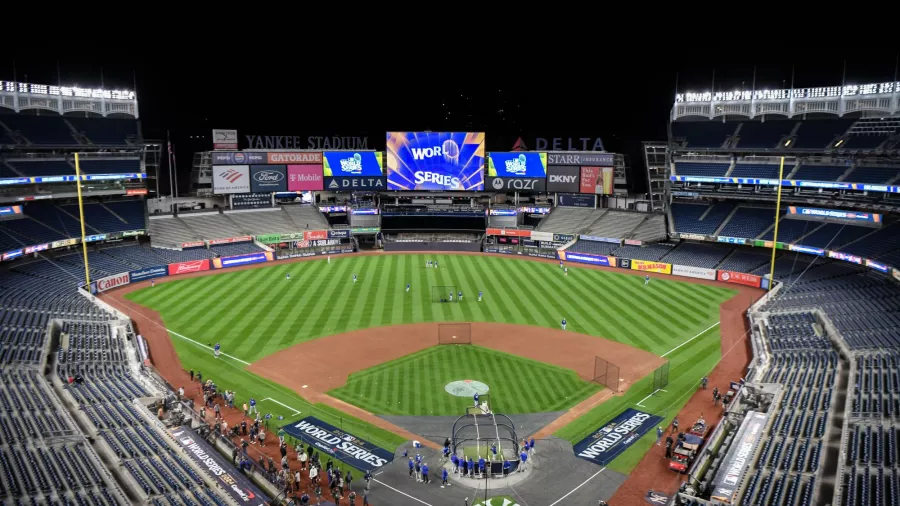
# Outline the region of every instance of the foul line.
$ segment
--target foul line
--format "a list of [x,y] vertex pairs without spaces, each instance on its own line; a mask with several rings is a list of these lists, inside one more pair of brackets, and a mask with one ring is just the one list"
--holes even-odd
[[670,354],[699,337],[720,324],[720,322],[716,322],[716,323],[712,325],[703,331],[672,349],[660,356],[665,357]]
[[604,466],[603,468],[593,475],[587,479],[585,481],[548,506],[554,506],[559,503],[565,499],[570,495],[579,489],[595,477],[605,471],[606,467]]
[[645,401],[656,394],[658,392],[668,392],[662,389],[657,389],[652,393],[644,398],[640,401],[636,403],[637,406],[644,407],[642,404]]
[[272,398],[265,398],[261,400],[264,401],[271,401],[276,403],[286,408],[293,410],[295,412],[291,415],[296,415],[301,413],[300,411],[279,401]]
[[[163,327],[166,331],[179,337],[196,345],[211,351],[214,351],[214,349],[208,346],[187,337],[171,330],[167,328]],[[251,365],[250,363],[233,356],[227,354],[221,351],[220,354],[248,366]]]
[[428,506],[434,506],[408,494],[389,485],[379,480],[373,478],[373,482],[374,481],[390,489],[419,503]]

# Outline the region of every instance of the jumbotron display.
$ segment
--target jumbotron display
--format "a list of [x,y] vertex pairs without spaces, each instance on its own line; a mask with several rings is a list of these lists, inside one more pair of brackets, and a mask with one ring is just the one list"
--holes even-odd
[[484,133],[462,132],[388,132],[386,140],[387,152],[387,178],[388,190],[480,191],[484,191],[484,177],[485,137]]

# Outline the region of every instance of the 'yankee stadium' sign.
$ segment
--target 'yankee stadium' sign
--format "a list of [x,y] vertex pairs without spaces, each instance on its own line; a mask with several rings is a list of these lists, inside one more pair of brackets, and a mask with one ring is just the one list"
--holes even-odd
[[575,445],[573,449],[576,456],[602,466],[606,465],[632,445],[655,426],[662,422],[661,417],[633,409],[627,409],[611,421]]
[[359,469],[371,471],[381,467],[393,460],[392,453],[371,443],[356,437],[314,417],[307,417],[303,419],[282,427],[286,433],[318,448],[328,454]]

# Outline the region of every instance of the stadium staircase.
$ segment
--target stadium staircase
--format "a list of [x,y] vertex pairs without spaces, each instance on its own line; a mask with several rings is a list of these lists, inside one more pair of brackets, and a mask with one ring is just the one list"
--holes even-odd
[[[56,211],[65,215],[80,223],[79,217],[71,213],[66,210],[61,206],[55,206]],[[101,231],[92,226],[89,222],[85,222],[85,229],[90,232],[99,234],[102,233]],[[77,235],[80,236],[80,234]]]
[[[726,217],[722,222],[711,235],[718,236],[720,233],[727,225],[733,216],[737,213],[740,206],[735,206],[729,213]],[[710,210],[712,207],[710,205]]]
[[724,175],[724,177],[731,177],[732,172],[733,172],[737,165],[735,159],[732,159],[728,168]]

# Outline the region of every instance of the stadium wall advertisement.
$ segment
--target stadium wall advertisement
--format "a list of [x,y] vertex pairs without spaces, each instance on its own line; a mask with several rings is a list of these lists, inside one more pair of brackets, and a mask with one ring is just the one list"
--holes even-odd
[[99,279],[96,282],[96,289],[97,293],[101,293],[107,290],[121,286],[127,285],[131,282],[129,272],[124,272],[118,274]]
[[486,229],[486,235],[500,236],[523,237],[531,237],[532,231],[530,230],[509,229],[490,228]]
[[190,428],[181,426],[169,429],[169,433],[178,445],[191,460],[207,473],[213,477],[214,481],[220,485],[220,489],[226,493],[238,504],[253,506],[266,506],[271,499],[262,492],[245,476],[229,463],[208,443]]
[[558,205],[561,206],[594,208],[596,204],[596,198],[592,195],[568,194],[558,194]]
[[657,262],[631,259],[631,270],[634,270],[644,272],[650,272],[666,274],[672,274],[672,264]]
[[613,193],[613,167],[601,167],[581,166],[580,193],[599,194],[609,195]]
[[388,132],[386,139],[386,165],[388,190],[484,191],[485,137],[484,132]]
[[206,243],[203,241],[195,241],[191,242],[187,242],[181,243],[182,250],[183,249],[193,248],[200,247],[205,247]]
[[324,453],[361,470],[368,471],[379,469],[393,460],[393,453],[339,429],[314,417],[307,417],[282,427],[287,434],[320,449]]
[[718,273],[718,280],[720,281],[748,286],[758,288],[760,287],[762,278],[756,275],[731,271],[720,270]]
[[210,259],[204,259],[200,260],[197,260],[168,264],[168,271],[169,275],[174,275],[211,270],[210,269]]
[[548,153],[548,164],[553,165],[588,166],[614,166],[614,153],[551,153]]
[[150,267],[133,271],[130,271],[130,278],[132,283],[153,278],[165,276],[169,275],[168,266],[164,265],[160,266]]
[[809,217],[817,219],[824,219],[824,221],[831,221],[844,222],[844,221],[860,223],[858,222],[869,223],[882,223],[882,215],[880,214],[830,209],[811,208],[792,206],[788,206],[788,214],[800,217]]
[[243,242],[248,242],[253,241],[253,236],[241,236],[237,237],[218,239],[208,241],[210,246],[225,244],[229,244]]
[[580,458],[601,466],[606,465],[636,442],[645,434],[663,421],[662,417],[629,408],[582,440],[573,447],[575,455]]
[[533,192],[546,192],[546,178],[520,178],[498,177],[489,178],[489,190],[498,191]]
[[323,169],[321,165],[287,165],[287,191],[320,191],[324,190],[324,184]]
[[604,266],[612,267],[616,267],[616,258],[611,256],[589,254],[581,253],[567,252],[561,249],[558,254],[560,260]]
[[212,181],[213,193],[218,194],[241,193],[248,193],[251,189],[249,170],[249,166],[245,165],[221,165],[212,167],[213,176]]
[[212,165],[239,165],[262,164],[267,163],[267,154],[263,152],[213,152],[211,155],[211,161]]
[[313,164],[320,167],[323,162],[323,156],[321,152],[269,152],[267,155],[267,162],[270,164]]
[[768,418],[766,414],[753,411],[749,411],[740,427],[732,445],[732,450],[725,455],[713,481],[715,488],[711,495],[713,499],[731,504],[737,492],[742,477],[746,469],[751,463],[753,455],[761,439]]
[[580,191],[580,179],[581,171],[580,167],[574,166],[556,166],[552,165],[548,167],[547,186],[547,192],[554,192],[577,193]]
[[257,193],[268,192],[282,192],[287,191],[287,182],[286,165],[251,165],[250,170],[251,192]]
[[259,253],[255,253],[216,258],[212,259],[214,268],[219,269],[230,267],[260,263],[262,263],[274,260],[273,252],[261,252]]
[[281,260],[295,258],[304,258],[316,256],[351,253],[354,251],[352,247],[343,248],[320,251],[309,251],[287,250],[281,250],[276,253],[276,259]]
[[488,154],[488,177],[517,178],[545,178],[547,175],[547,157],[546,153],[525,152],[492,152]]
[[367,190],[378,191],[385,190],[386,185],[384,177],[326,177],[324,179],[324,189],[330,191],[352,191]]
[[715,269],[711,269],[689,266],[677,265],[673,265],[671,274],[681,276],[710,280],[715,280],[717,272]]

